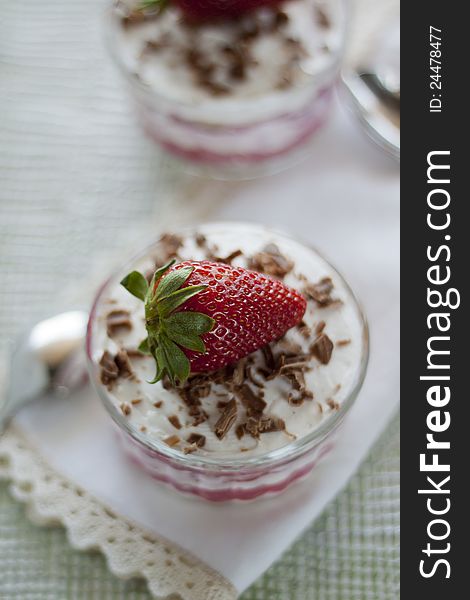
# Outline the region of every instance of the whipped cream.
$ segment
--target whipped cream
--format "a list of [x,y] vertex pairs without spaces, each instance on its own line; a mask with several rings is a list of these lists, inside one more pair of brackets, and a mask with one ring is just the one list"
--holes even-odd
[[[134,430],[154,442],[163,442],[182,452],[192,451],[197,454],[229,458],[244,455],[260,455],[286,445],[315,431],[351,394],[360,379],[364,357],[364,322],[352,293],[331,266],[313,250],[281,235],[257,226],[230,224],[216,224],[198,227],[199,238],[193,233],[185,234],[177,251],[178,260],[224,257],[239,249],[243,253],[232,260],[233,265],[252,268],[258,264],[256,257],[268,244],[275,244],[287,264],[293,262],[293,269],[282,278],[285,284],[302,291],[326,278],[333,286],[330,297],[322,304],[320,294],[313,301],[311,292],[302,326],[291,328],[282,339],[269,345],[274,356],[295,354],[289,361],[297,362],[296,355],[305,361],[301,367],[305,386],[301,401],[289,378],[280,374],[266,380],[266,356],[260,349],[248,358],[252,379],[245,375],[237,384],[247,385],[257,395],[261,389],[252,381],[261,382],[263,399],[266,404],[262,414],[286,425],[280,430],[260,434],[258,438],[246,433],[240,437],[240,429],[247,420],[246,405],[223,383],[212,383],[209,390],[200,399],[200,408],[205,418],[197,425],[180,393],[161,382],[150,384],[155,372],[155,363],[152,357],[136,355],[134,351],[146,336],[143,303],[128,293],[119,283],[124,273],[120,273],[107,284],[96,307],[94,319],[91,353],[94,361],[98,364],[106,352],[112,357],[124,349],[128,351],[133,377],[119,377],[109,385],[108,397]],[[162,263],[169,254],[167,244],[154,246],[146,255],[127,266],[126,272],[135,269],[144,273],[155,268],[155,262]],[[235,422],[221,440],[215,432],[226,402],[236,398],[237,414]],[[334,344],[325,365],[321,353],[315,352],[315,341],[325,336]],[[203,447],[188,442],[192,434],[204,437]]]
[[[121,16],[130,14],[140,2],[128,0],[117,2],[116,14],[118,19],[116,46],[120,61],[128,72],[135,76],[158,95],[168,100],[194,105],[209,102],[229,106],[235,101],[271,96],[284,98],[291,88],[299,88],[318,77],[337,62],[344,38],[344,18],[341,0],[290,0],[280,5],[283,16],[275,26],[271,26],[273,10],[264,6],[254,13],[233,21],[192,25],[186,25],[179,9],[169,6],[156,17],[149,16],[146,20],[137,21]],[[257,35],[250,35],[254,27]]]

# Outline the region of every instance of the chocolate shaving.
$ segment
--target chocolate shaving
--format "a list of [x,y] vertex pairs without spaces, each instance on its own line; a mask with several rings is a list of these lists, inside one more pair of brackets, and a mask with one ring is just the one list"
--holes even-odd
[[297,391],[293,392],[289,392],[288,397],[288,404],[292,406],[297,407],[301,406],[304,402],[305,399],[303,394]]
[[244,254],[243,253],[240,249],[237,249],[229,254],[228,256],[224,257],[212,257],[211,260],[222,263],[230,265],[234,259]]
[[159,408],[162,406],[163,402],[164,401],[158,401],[153,404],[154,407]]
[[180,438],[176,435],[171,435],[163,440],[164,443],[171,447],[173,447],[177,445],[180,441]]
[[259,424],[258,429],[260,433],[265,433],[281,431],[285,431],[285,423],[283,419],[276,417],[262,416],[260,420],[259,419]]
[[197,448],[201,448],[204,447],[206,441],[206,437],[203,435],[196,433],[192,433],[187,439],[187,443],[194,444]]
[[323,331],[326,325],[325,321],[321,320],[316,326],[315,328],[315,332],[318,336]]
[[305,286],[303,291],[307,298],[313,300],[322,308],[336,304],[343,303],[338,299],[333,299],[331,296],[334,286],[331,277],[325,277],[315,284],[310,283]]
[[285,367],[281,372],[281,374],[288,378],[292,385],[294,389],[301,392],[305,392],[306,386],[305,379],[303,371],[301,369],[289,367],[288,371]]
[[307,364],[311,358],[310,354],[305,354],[296,354],[289,356],[283,355],[284,359],[283,360],[283,369],[287,371],[289,367],[294,368],[305,368],[303,369],[309,368]]
[[173,426],[174,427],[179,430],[182,426],[177,415],[172,415],[168,417],[168,420]]
[[248,262],[248,268],[260,272],[282,279],[293,269],[294,263],[281,254],[279,248],[274,244],[269,244],[262,249],[262,251],[252,256]]
[[330,398],[327,401],[327,405],[328,405],[330,409],[338,411],[340,407],[339,403],[334,400]]
[[242,385],[245,380],[245,369],[247,364],[247,360],[248,359],[244,358],[239,360],[235,367],[232,377],[231,383],[237,387]]
[[127,403],[121,403],[120,406],[122,412],[125,416],[129,416],[130,415],[132,411],[131,406]]
[[288,15],[284,12],[280,10],[277,10],[274,17],[274,25],[276,29],[286,26],[289,21],[289,19]]
[[235,432],[236,434],[237,439],[239,439],[239,440],[243,438],[246,432],[245,425],[243,424],[239,424],[241,425],[238,425]]
[[296,326],[296,327],[299,332],[305,339],[309,339],[311,335],[311,331],[307,324],[306,324],[304,320],[301,320]]
[[99,364],[100,366],[100,379],[103,384],[110,388],[119,375],[119,370],[114,360],[114,358],[109,351],[106,350],[103,354]]
[[281,431],[285,431],[285,422],[280,418],[263,415],[258,418],[250,417],[244,425],[244,430],[254,438],[259,440],[260,434]]
[[249,366],[245,368],[246,376],[252,384],[259,388],[260,388],[260,393],[262,392],[261,391],[264,387],[264,383],[256,377],[256,375],[252,366]]
[[193,417],[193,426],[197,426],[209,419],[207,413],[202,409],[200,398],[204,398],[209,396],[211,392],[211,378],[212,374],[201,374],[189,378],[182,386],[175,389],[187,407],[189,416]]
[[321,333],[317,338],[310,348],[311,352],[321,363],[325,365],[329,363],[330,361],[334,346],[334,345],[330,338],[325,334]]
[[183,246],[183,239],[179,236],[175,234],[166,233],[161,236],[160,240],[160,244],[165,255],[165,260],[172,258],[177,257],[179,249]]
[[237,388],[235,392],[243,405],[246,409],[248,417],[254,416],[261,415],[265,408],[267,404],[261,397],[256,395],[251,388],[246,383],[239,388]]
[[221,415],[215,425],[214,431],[215,435],[219,438],[219,440],[223,439],[227,433],[233,425],[236,419],[237,415],[237,406],[236,401],[233,397],[223,411]]
[[132,330],[132,324],[129,311],[125,310],[113,310],[106,315],[106,319],[107,335],[112,338],[120,331],[125,330]]
[[343,347],[348,345],[351,343],[351,339],[343,339],[336,342],[336,346]]
[[321,28],[325,29],[329,29],[331,26],[331,21],[329,17],[326,13],[322,7],[316,6],[315,9],[316,20]]
[[142,399],[133,399],[132,401],[131,399],[131,404],[134,405],[138,405],[142,403]]
[[271,371],[275,369],[276,369],[276,362],[272,349],[272,347],[268,344],[262,348],[262,352],[264,357],[266,368]]
[[118,368],[119,376],[125,378],[132,378],[133,374],[132,367],[127,353],[123,348],[115,355],[114,360]]
[[207,244],[207,239],[203,234],[197,233],[195,235],[195,241],[197,246],[201,248],[204,248]]
[[208,418],[208,416],[206,412],[205,411],[201,411],[194,417],[193,422],[193,426],[195,426],[195,427],[205,422]]
[[121,350],[113,357],[110,352],[106,350],[103,354],[99,364],[100,366],[100,379],[102,383],[110,389],[111,389],[115,382],[120,377],[129,378],[134,377],[128,356],[125,350]]

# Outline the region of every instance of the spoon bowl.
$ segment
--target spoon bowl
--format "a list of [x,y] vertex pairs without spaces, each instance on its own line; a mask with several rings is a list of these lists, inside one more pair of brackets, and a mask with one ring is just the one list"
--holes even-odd
[[4,399],[0,404],[0,435],[16,412],[49,390],[66,394],[84,381],[86,374],[84,344],[88,315],[85,311],[76,310],[62,313],[39,322],[24,336],[20,338],[12,353],[9,375],[9,385]]

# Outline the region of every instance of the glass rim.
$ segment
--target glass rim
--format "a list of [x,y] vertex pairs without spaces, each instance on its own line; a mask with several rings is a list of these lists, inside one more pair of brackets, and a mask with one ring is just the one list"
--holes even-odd
[[246,230],[251,229],[254,233],[261,228],[265,232],[270,232],[303,245],[324,261],[339,279],[353,302],[362,326],[361,358],[355,383],[337,410],[333,412],[317,427],[309,433],[276,449],[250,457],[242,456],[234,458],[216,458],[191,454],[184,454],[172,448],[159,439],[152,439],[132,425],[119,410],[105,386],[99,380],[99,365],[92,357],[94,322],[98,305],[109,285],[122,277],[123,272],[133,266],[136,261],[145,257],[159,243],[160,237],[149,244],[107,278],[96,293],[90,312],[86,335],[86,347],[87,365],[92,383],[107,411],[119,428],[127,433],[147,450],[157,454],[187,470],[236,472],[269,467],[286,463],[303,455],[319,444],[338,427],[354,403],[362,387],[366,374],[369,357],[369,326],[361,305],[351,288],[339,271],[319,252],[315,248],[299,239],[276,229],[253,223],[209,221],[198,225],[175,228],[174,233],[185,235],[210,228],[231,227],[238,226]]
[[[152,98],[155,102],[164,105],[181,107],[192,112],[197,115],[200,110],[206,112],[209,102],[212,117],[220,110],[221,116],[241,112],[250,108],[264,108],[261,104],[266,103],[266,99],[277,99],[277,94],[273,92],[253,98],[239,98],[228,100],[223,102],[212,100],[198,104],[166,96],[145,83],[134,73],[130,71],[123,60],[113,35],[118,27],[118,17],[114,9],[114,2],[105,9],[103,15],[103,23],[105,44],[114,63],[127,82],[136,87],[145,95]],[[340,35],[341,41],[336,50],[331,53],[331,60],[326,67],[318,73],[312,74],[307,73],[306,81],[301,84],[293,86],[290,90],[283,92],[283,105],[288,107],[288,100],[290,95],[309,89],[313,83],[318,83],[319,89],[322,83],[329,83],[339,70],[344,54],[347,37],[347,25],[349,13],[349,2],[345,0],[338,0],[344,11],[343,22]]]

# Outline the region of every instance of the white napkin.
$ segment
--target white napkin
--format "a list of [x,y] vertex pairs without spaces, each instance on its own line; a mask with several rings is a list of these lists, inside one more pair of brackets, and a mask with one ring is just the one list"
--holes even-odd
[[293,486],[280,497],[246,504],[217,505],[183,497],[165,489],[126,461],[118,446],[107,416],[93,391],[87,388],[72,400],[60,401],[48,399],[20,414],[16,421],[52,466],[122,515],[187,549],[230,580],[240,592],[247,588],[290,544],[347,482],[398,406],[399,298],[398,274],[399,240],[398,167],[368,143],[351,119],[338,108],[334,118],[316,140],[313,153],[307,161],[286,173],[252,183],[233,186],[214,216],[221,219],[247,219],[290,230],[322,250],[343,273],[365,306],[371,329],[371,360],[364,388],[345,423],[336,446],[307,480]]

